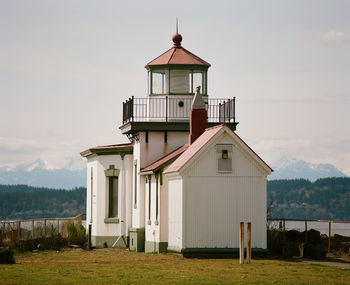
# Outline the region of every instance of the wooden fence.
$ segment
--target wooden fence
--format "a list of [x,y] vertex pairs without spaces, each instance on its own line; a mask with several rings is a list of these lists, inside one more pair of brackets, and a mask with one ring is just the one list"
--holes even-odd
[[279,229],[284,232],[287,230],[297,230],[305,233],[305,244],[308,240],[308,230],[313,229],[319,231],[322,235],[327,235],[328,240],[327,251],[331,253],[331,239],[336,235],[342,236],[350,238],[350,221],[340,221],[326,220],[304,219],[297,219],[275,218],[267,219],[268,224],[267,226],[269,230],[275,229]]
[[0,242],[3,244],[11,244],[19,242],[20,240],[24,240],[42,238],[51,237],[59,234],[63,237],[68,237],[68,231],[67,226],[70,221],[81,224],[82,220],[83,214],[81,214],[75,217],[61,218],[44,218],[40,219],[20,220],[10,221],[4,220],[0,221]]

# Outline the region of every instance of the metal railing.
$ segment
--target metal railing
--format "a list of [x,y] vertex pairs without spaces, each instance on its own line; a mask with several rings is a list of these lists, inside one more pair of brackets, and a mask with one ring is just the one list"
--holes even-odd
[[[123,124],[129,122],[137,122],[160,121],[166,122],[173,121],[188,121],[190,114],[192,98],[175,98],[166,96],[162,98],[137,98],[131,97],[123,103]],[[219,123],[235,123],[235,96],[231,99],[205,99],[208,122]]]

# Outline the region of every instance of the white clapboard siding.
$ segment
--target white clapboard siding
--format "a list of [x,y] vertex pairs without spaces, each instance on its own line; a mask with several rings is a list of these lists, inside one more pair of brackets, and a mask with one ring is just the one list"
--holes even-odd
[[[93,169],[93,196],[92,219],[92,235],[101,236],[111,236],[128,235],[127,228],[131,226],[132,213],[131,212],[131,207],[127,206],[131,204],[132,188],[132,182],[130,178],[132,175],[132,155],[126,155],[123,161],[120,155],[106,155],[104,156],[96,156],[88,159],[87,168],[88,166],[87,187],[87,223],[90,223],[91,209],[91,179],[91,166]],[[114,224],[106,223],[103,221],[107,217],[108,205],[107,184],[107,179],[104,172],[111,165],[120,170],[118,181],[118,217],[123,223]]]
[[184,220],[185,226],[185,248],[239,248],[239,221],[252,222],[252,247],[261,248],[266,248],[266,209],[265,205],[266,197],[263,184],[265,178],[259,177],[186,177],[184,195],[186,219]]
[[181,250],[183,247],[183,190],[183,186],[181,176],[176,176],[178,177],[173,177],[169,178],[168,183],[168,195],[169,199],[168,220],[168,249],[175,250]]
[[[259,248],[266,248],[266,172],[252,156],[229,135],[224,133],[209,145],[209,147],[196,158],[183,173],[184,185],[184,234],[184,248],[239,248],[239,225],[240,221],[252,223],[252,247]],[[220,155],[215,148],[219,144],[232,144],[232,172],[226,173],[217,172],[217,160]]]

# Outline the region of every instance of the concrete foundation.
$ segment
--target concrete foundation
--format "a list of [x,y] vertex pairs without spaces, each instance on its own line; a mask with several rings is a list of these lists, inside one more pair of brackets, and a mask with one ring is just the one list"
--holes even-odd
[[116,243],[114,247],[116,247],[127,248],[128,242],[128,237],[121,237],[118,241],[119,236],[93,236],[91,237],[92,245],[93,246],[97,248],[110,247],[112,247],[114,243],[118,240],[117,245]]
[[167,252],[168,243],[166,242],[156,242],[146,241],[145,244],[145,252],[148,253],[156,253]]

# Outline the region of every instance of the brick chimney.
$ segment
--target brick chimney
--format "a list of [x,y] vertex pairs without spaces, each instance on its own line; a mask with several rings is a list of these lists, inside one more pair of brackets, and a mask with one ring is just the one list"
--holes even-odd
[[207,124],[207,113],[203,99],[201,94],[200,93],[200,87],[199,85],[196,89],[196,93],[192,102],[190,114],[190,124],[189,145],[190,145],[205,131]]

